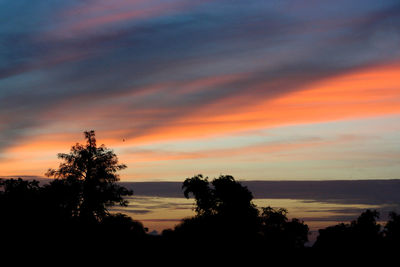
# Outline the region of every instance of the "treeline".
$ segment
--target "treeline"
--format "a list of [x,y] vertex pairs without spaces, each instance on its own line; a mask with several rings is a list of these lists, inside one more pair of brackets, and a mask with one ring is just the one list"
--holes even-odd
[[322,229],[313,247],[307,247],[309,228],[304,222],[298,219],[288,219],[286,209],[276,209],[269,207],[256,207],[251,192],[231,176],[225,175],[211,180],[201,175],[186,179],[182,185],[183,195],[187,198],[193,197],[195,201],[195,216],[183,219],[174,229],[164,230],[160,236],[149,235],[143,224],[121,213],[113,214],[109,208],[115,205],[127,206],[127,201],[123,198],[134,193],[117,184],[118,178],[117,172],[125,168],[124,164],[119,164],[116,155],[104,146],[97,146],[94,132],[85,132],[86,145],[77,144],[71,148],[70,153],[58,155],[62,162],[58,169],[50,169],[46,175],[53,178],[49,183],[42,185],[37,181],[18,179],[0,180],[0,222],[2,241],[8,245],[27,249],[39,246],[49,249],[72,248],[82,251],[89,247],[109,251],[115,249],[119,251],[137,251],[149,250],[158,251],[181,250],[195,252],[200,248],[215,249],[228,248],[234,251],[258,252],[262,253],[274,251],[295,251],[303,253],[317,252],[362,250],[367,251],[385,251],[400,249],[400,215],[394,212],[390,213],[390,219],[383,225],[378,224],[379,212],[372,210],[366,210],[355,220],[348,224],[340,224]]
[[[164,230],[160,236],[149,235],[146,228],[139,222],[126,215],[120,213],[114,214],[109,212],[108,208],[117,203],[123,206],[127,204],[122,197],[133,193],[115,184],[102,187],[98,186],[92,191],[85,180],[56,179],[42,186],[35,180],[12,179],[0,180],[0,196],[1,226],[3,240],[13,241],[22,246],[31,246],[36,243],[67,244],[75,243],[79,246],[90,244],[120,244],[136,246],[140,244],[147,247],[153,241],[155,246],[174,244],[207,244],[211,247],[216,246],[247,246],[276,250],[304,250],[308,241],[309,227],[302,221],[295,218],[288,220],[286,209],[275,209],[271,207],[258,208],[252,202],[252,193],[231,176],[221,176],[211,181],[199,175],[185,180],[182,187],[185,198],[194,197],[196,215],[190,218],[185,218],[173,229]],[[339,224],[319,230],[319,235],[312,249],[317,250],[378,249],[400,248],[400,215],[394,212],[390,212],[390,219],[382,226],[376,222],[380,214],[373,210],[366,210],[355,220],[348,224]]]

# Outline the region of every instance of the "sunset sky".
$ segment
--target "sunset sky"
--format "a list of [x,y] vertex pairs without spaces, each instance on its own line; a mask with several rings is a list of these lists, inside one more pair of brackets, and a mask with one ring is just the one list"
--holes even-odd
[[214,1],[166,0],[0,0],[0,176],[43,176],[47,169],[58,167],[57,153],[69,151],[72,144],[84,141],[82,131],[94,129],[99,142],[114,150],[121,162],[129,167],[121,173],[121,181],[181,180],[199,173],[212,177],[228,173],[241,180],[400,179],[400,0],[294,0],[218,0]]

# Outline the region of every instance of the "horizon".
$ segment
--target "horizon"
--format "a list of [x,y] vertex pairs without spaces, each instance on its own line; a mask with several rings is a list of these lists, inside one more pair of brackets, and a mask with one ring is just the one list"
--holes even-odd
[[[363,178],[357,179],[343,179],[345,178],[337,179],[316,178],[314,179],[253,179],[249,178],[243,179],[235,177],[235,180],[239,182],[299,182],[327,182],[342,181],[347,182],[347,181],[351,182],[374,181],[393,181],[400,180],[400,178],[377,178],[361,179]],[[118,183],[180,183],[184,181],[184,180],[189,177],[185,177],[180,180],[173,180],[157,179],[151,180],[145,179],[125,180],[119,180]],[[52,180],[56,178],[51,178],[44,176],[17,175],[13,175],[3,176],[0,175],[0,179],[15,179],[19,178],[27,180]],[[211,180],[219,176],[211,177],[207,177]],[[224,173],[220,175],[225,175]]]
[[[235,180],[239,183],[249,189],[255,199],[296,199],[306,201],[316,201],[322,203],[343,203],[359,205],[366,204],[387,205],[391,205],[400,203],[400,195],[398,195],[400,188],[400,179],[353,180],[310,180],[306,181],[302,180]],[[120,181],[116,183],[134,191],[133,198],[138,197],[163,197],[184,198],[182,187],[183,181]],[[27,179],[26,176],[24,180],[36,180],[41,184],[49,184],[55,178],[39,178],[31,177]],[[0,179],[13,179],[12,177],[0,177]]]

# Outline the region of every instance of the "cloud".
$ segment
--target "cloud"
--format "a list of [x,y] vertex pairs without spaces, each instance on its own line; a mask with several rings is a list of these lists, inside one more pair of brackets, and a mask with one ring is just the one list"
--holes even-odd
[[[243,185],[248,187],[256,199],[295,199],[299,200],[326,203],[349,204],[358,204],[375,205],[389,208],[393,205],[398,205],[399,197],[397,193],[400,186],[399,180],[360,180],[356,181],[346,180],[335,180],[333,181],[241,181]],[[168,198],[183,198],[183,194],[181,188],[182,182],[124,182],[123,185],[136,191],[139,196],[131,198],[132,203],[142,204],[141,200],[145,202],[149,201],[156,205],[165,203],[164,209],[174,205],[189,208],[192,203],[181,203],[176,200],[174,201]],[[340,210],[341,213],[357,211],[359,206],[355,207],[346,207],[346,211]],[[338,212],[330,206],[330,210],[324,210],[328,212]],[[316,212],[309,209],[308,212]]]
[[194,151],[163,151],[159,149],[155,150],[143,149],[127,149],[121,152],[125,155],[124,156],[129,158],[135,162],[148,162],[178,160],[187,160],[220,158],[245,157],[250,155],[255,156],[259,156],[264,154],[268,154],[300,150],[306,148],[310,148],[316,146],[332,145],[340,143],[347,142],[354,140],[359,140],[359,138],[355,136],[341,136],[332,140],[324,140],[318,137],[309,137],[295,140],[285,141],[277,141],[265,142],[232,148],[221,148],[205,149]]
[[147,214],[153,212],[150,210],[140,210],[136,209],[120,208],[114,208],[113,207],[112,212],[122,212],[120,213],[127,212],[133,214],[141,214],[139,215]]
[[[0,48],[0,152],[5,153],[26,146],[43,145],[49,136],[55,134],[66,143],[77,140],[72,133],[93,128],[104,135],[106,141],[125,138],[133,143],[203,137],[281,125],[305,123],[392,114],[398,114],[398,76],[400,55],[397,48],[400,7],[396,1],[381,3],[374,1],[344,1],[316,4],[312,1],[304,1],[304,8],[290,2],[277,3],[238,1],[203,1],[192,3],[185,1],[117,1],[91,0],[48,3],[42,0],[35,4],[25,1],[21,4],[5,1],[0,12],[7,22],[1,25],[2,39]],[[68,132],[62,138],[60,132]]]

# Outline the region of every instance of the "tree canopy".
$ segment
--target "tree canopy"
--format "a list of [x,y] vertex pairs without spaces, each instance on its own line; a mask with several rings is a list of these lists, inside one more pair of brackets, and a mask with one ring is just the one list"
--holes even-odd
[[296,219],[289,220],[286,216],[288,211],[284,209],[275,209],[268,207],[259,209],[253,202],[253,196],[246,186],[235,180],[233,176],[227,175],[222,175],[214,179],[210,182],[208,178],[200,174],[184,180],[182,187],[185,198],[194,197],[196,215],[191,218],[187,218],[175,228],[175,232],[167,231],[164,233],[171,236],[175,233],[179,237],[188,238],[202,242],[213,240],[217,245],[222,241],[224,245],[228,245],[240,243],[247,244],[255,241],[261,247],[278,248],[302,248],[308,240],[309,227],[301,221]]
[[375,210],[371,210],[367,209],[366,211],[362,212],[360,216],[349,224],[342,223],[319,230],[319,235],[314,245],[314,247],[322,249],[343,250],[372,249],[382,245],[383,236],[381,230],[380,232],[381,226],[376,222],[380,214]]
[[97,146],[94,130],[84,132],[86,144],[80,144],[78,143],[71,148],[70,153],[61,153],[57,156],[63,160],[58,169],[49,169],[46,176],[56,178],[50,185],[52,189],[58,193],[60,197],[64,196],[66,199],[60,199],[62,205],[69,207],[72,216],[78,218],[85,220],[100,220],[109,214],[108,207],[118,204],[122,206],[126,206],[127,202],[123,197],[134,193],[121,186],[116,183],[119,179],[117,172],[126,168],[125,164],[119,164],[118,158],[114,152],[103,145]]
[[198,216],[216,215],[227,216],[235,215],[236,216],[258,216],[258,211],[252,201],[253,197],[252,193],[244,186],[243,186],[230,175],[223,175],[209,182],[208,177],[204,177],[200,174],[191,178],[187,178],[183,183],[182,187],[185,197],[189,198],[191,193],[194,197],[196,202],[195,210]]

